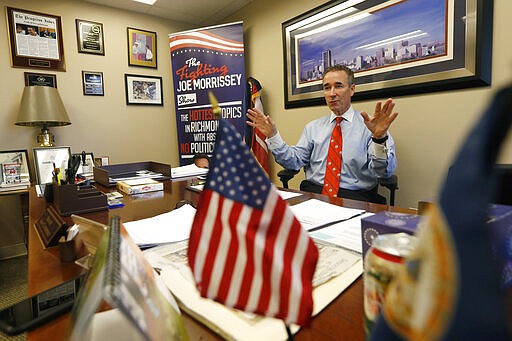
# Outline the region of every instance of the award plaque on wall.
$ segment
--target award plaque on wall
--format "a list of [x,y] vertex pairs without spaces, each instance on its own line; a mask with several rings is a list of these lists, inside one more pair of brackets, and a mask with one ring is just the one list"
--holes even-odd
[[61,71],[65,71],[65,66],[63,42],[61,18],[57,16],[30,11],[8,7],[6,7],[8,24],[8,30],[11,54],[12,66],[16,67],[46,69]]
[[103,25],[100,23],[78,19],[76,19],[77,42],[78,46],[78,52],[82,53],[86,53],[104,55],[104,48]]

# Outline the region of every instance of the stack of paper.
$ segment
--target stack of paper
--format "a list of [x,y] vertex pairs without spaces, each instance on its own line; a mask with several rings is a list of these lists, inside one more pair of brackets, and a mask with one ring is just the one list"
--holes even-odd
[[209,172],[207,168],[203,168],[197,167],[194,163],[189,165],[179,167],[171,168],[171,178],[175,179],[179,178],[197,176],[205,175]]
[[191,228],[195,215],[196,209],[189,204],[185,204],[179,208],[163,214],[153,217],[125,223],[123,224],[126,230],[134,242],[141,247],[187,240],[189,237]]

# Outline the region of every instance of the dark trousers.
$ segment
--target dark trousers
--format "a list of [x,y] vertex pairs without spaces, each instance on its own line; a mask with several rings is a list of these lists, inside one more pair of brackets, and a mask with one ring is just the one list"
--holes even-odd
[[[365,201],[375,203],[382,204],[386,204],[386,198],[379,194],[378,193],[378,185],[373,188],[367,191],[361,190],[351,190],[340,188],[338,192],[338,197],[355,200]],[[307,180],[303,180],[300,185],[300,190],[303,191],[320,194],[322,193],[322,186]]]

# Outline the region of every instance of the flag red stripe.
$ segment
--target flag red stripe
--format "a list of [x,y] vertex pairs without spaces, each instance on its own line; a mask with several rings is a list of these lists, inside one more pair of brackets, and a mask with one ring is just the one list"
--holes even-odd
[[222,302],[226,301],[230,289],[231,291],[231,282],[233,275],[233,270],[235,266],[236,260],[236,255],[238,254],[238,250],[239,246],[238,243],[236,227],[243,205],[235,202],[233,205],[229,214],[229,225],[228,227],[231,231],[231,236],[232,236],[229,247],[224,268],[223,274],[221,279],[217,296],[218,300],[222,301]]
[[197,253],[198,246],[202,237],[203,226],[208,209],[207,208],[209,204],[212,192],[208,190],[204,190],[198,201],[197,209],[194,221],[194,227],[191,231],[189,239],[187,254],[188,260],[192,271],[195,273],[195,265]]
[[221,219],[222,205],[225,197],[219,196],[219,203],[217,207],[217,214],[214,220],[213,227],[211,235],[209,239],[208,249],[206,255],[204,265],[202,271],[201,294],[207,297],[208,289],[210,283],[214,262],[216,258],[217,252],[222,231],[222,223]]
[[254,247],[254,242],[256,233],[256,229],[259,223],[262,214],[259,210],[253,209],[251,213],[245,238],[247,253],[247,265],[244,272],[242,282],[240,289],[240,292],[238,296],[238,300],[235,306],[241,309],[246,306],[248,301],[255,272]]

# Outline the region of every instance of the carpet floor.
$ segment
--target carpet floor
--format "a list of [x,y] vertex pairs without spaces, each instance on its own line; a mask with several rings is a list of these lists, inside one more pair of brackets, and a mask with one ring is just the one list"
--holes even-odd
[[[27,256],[13,258],[4,260],[0,260],[0,310],[22,300],[27,297],[27,276],[28,264]],[[14,336],[8,336],[0,331],[0,340],[13,341],[22,341],[26,340],[26,333],[21,334]]]

